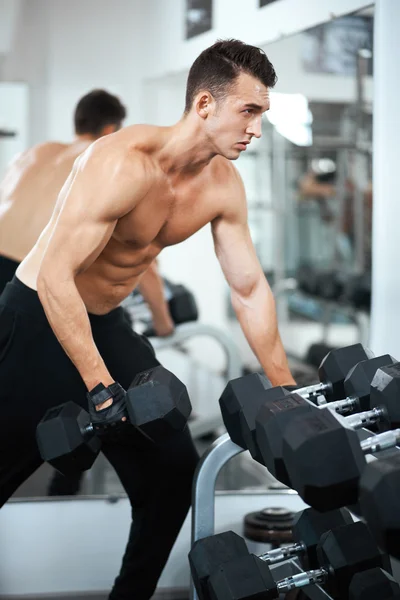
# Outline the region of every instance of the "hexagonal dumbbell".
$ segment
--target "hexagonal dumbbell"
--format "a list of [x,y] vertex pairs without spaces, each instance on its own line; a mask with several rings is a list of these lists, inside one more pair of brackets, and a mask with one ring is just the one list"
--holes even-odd
[[177,431],[182,431],[186,425],[192,409],[186,386],[171,372],[160,365],[139,374],[135,377],[127,391],[126,401],[129,418],[131,423],[156,443]]
[[[254,419],[259,409],[265,401],[265,390],[273,389],[271,383],[266,376],[256,373],[252,373],[236,379],[229,381],[220,397],[219,402],[224,424],[233,442],[244,448],[248,448],[246,440],[243,438],[240,421],[240,413],[246,406],[246,412],[249,416],[249,420],[254,414]],[[284,388],[280,388],[282,394],[285,393]]]
[[[270,562],[269,553],[258,557],[249,553],[244,554],[243,546],[234,558],[233,546],[238,545],[241,538],[232,532],[227,532],[199,540],[194,545],[189,554],[189,561],[195,586],[201,600],[231,600],[249,600],[253,598],[276,598],[282,593],[312,584],[323,584],[334,597],[347,598],[350,583],[354,573],[376,567],[390,568],[389,557],[381,554],[365,525],[359,522],[350,524],[325,533],[321,536],[317,551],[318,560],[320,565],[318,569],[305,572],[280,581],[274,581],[269,566]],[[214,545],[218,546],[221,534],[225,536],[224,543],[230,545],[230,550],[221,561],[213,560],[212,553],[208,550]],[[208,552],[199,552],[199,548],[207,547]],[[207,560],[203,561],[206,553]]]
[[340,422],[325,411],[300,419],[296,416],[284,429],[282,443],[282,462],[286,471],[286,479],[290,484],[308,504],[320,510],[328,510],[353,503],[357,501],[359,479],[366,464],[364,454],[378,452],[383,448],[396,446],[398,435],[397,430],[359,443],[357,435],[353,431],[342,426],[342,423],[356,429],[371,424],[376,424],[383,429],[400,426],[400,404],[397,400],[400,387],[400,363],[378,368],[372,381],[369,402],[372,409],[366,412],[347,417]]
[[314,569],[320,566],[317,557],[317,548],[321,537],[325,532],[338,527],[351,524],[354,522],[350,512],[346,509],[340,509],[323,513],[319,512],[312,508],[308,508],[295,514],[293,519],[292,528],[292,538],[295,542],[269,551],[261,556],[262,560],[271,565],[278,563],[293,557],[298,557],[304,569]]
[[380,568],[375,568],[360,572],[355,574],[352,579],[349,588],[349,600],[400,600],[400,586],[390,574]]
[[324,410],[299,418],[294,418],[287,426],[284,432],[282,443],[283,460],[292,486],[306,503],[322,512],[357,502],[360,478],[366,465],[365,455],[396,447],[400,440],[400,429],[385,432],[366,439],[360,442],[356,431],[344,426],[331,411]]
[[36,437],[41,457],[59,471],[67,476],[91,468],[101,449],[101,440],[95,433],[88,412],[75,403],[71,401],[49,409],[37,427]]
[[365,519],[378,544],[394,557],[400,560],[400,454],[391,456],[370,462],[364,469],[360,482],[360,488],[359,501],[362,515]]
[[[138,374],[127,391],[125,402],[130,423],[148,439],[156,444],[176,432],[184,429],[191,411],[191,405],[186,386],[173,374],[160,365],[152,369]],[[40,453],[43,459],[65,475],[72,475],[91,467],[100,449],[100,440],[97,435],[108,435],[105,433],[99,434],[94,428],[86,411],[71,401],[63,405],[48,410],[37,427],[36,437]]]
[[[265,401],[257,413],[254,424],[252,414],[248,419],[245,408],[239,415],[243,439],[248,442],[250,451],[254,459],[266,466],[277,479],[286,485],[291,486],[291,481],[283,457],[283,435],[288,424],[295,418],[319,410],[295,392],[270,400],[275,389],[283,390],[283,388],[273,388],[264,392]],[[347,389],[352,391],[352,395],[343,400],[336,401],[322,406],[336,412],[347,412],[351,406],[354,411],[369,405],[368,402],[377,404],[377,397],[382,401],[382,392],[377,396],[371,382],[378,371],[381,364],[394,360],[388,354],[358,363],[350,372],[346,380]],[[365,427],[387,419],[386,409],[377,406],[369,411],[346,417],[348,425],[354,428]],[[368,400],[367,388],[375,394],[373,400]],[[397,423],[397,415],[393,414],[393,420]],[[358,389],[360,390],[357,396],[353,393]]]
[[316,412],[318,413],[322,411],[294,392],[267,402],[260,408],[255,421],[255,433],[257,453],[260,457],[259,462],[266,466],[273,476],[285,485],[291,486],[290,478],[283,459],[282,446],[283,433],[288,425],[297,415],[299,417]]
[[239,557],[244,557],[248,555],[248,549],[246,543],[243,538],[231,531],[227,531],[213,536],[209,536],[196,541],[193,545],[188,556],[192,579],[200,600],[205,600],[208,596],[207,586],[209,577],[215,567],[224,562]]
[[[283,387],[272,387],[269,381],[264,375],[252,374],[231,381],[227,385],[219,400],[224,423],[232,441],[244,448],[249,450],[253,458],[264,465],[264,458],[258,447],[256,436],[256,418],[260,409],[269,402],[275,402],[290,393]],[[344,399],[329,403],[328,407],[342,414],[358,410],[362,410],[368,406],[370,383],[378,367],[393,362],[392,356],[386,355],[362,361],[353,367],[343,383],[343,387],[349,395]],[[311,410],[305,399],[301,404],[307,410]],[[295,391],[299,396],[304,397],[303,392],[305,388]],[[334,351],[340,356],[340,351]],[[302,401],[298,398],[299,406]],[[329,371],[329,360],[327,365]]]
[[372,358],[373,356],[372,352],[364,348],[363,345],[358,343],[350,346],[333,350],[328,353],[321,363],[318,372],[320,383],[302,388],[296,391],[302,395],[309,398],[313,396],[323,395],[328,403],[345,397],[344,381],[350,370],[359,362]]
[[[334,350],[328,353],[322,362],[319,371],[320,383],[295,390],[305,398],[311,398],[326,394],[327,401],[337,400],[345,397],[344,382],[348,372],[359,362],[373,357],[372,353],[364,348],[360,343],[347,347]],[[257,412],[258,407],[263,403],[263,392],[273,386],[265,375],[255,373],[235,379],[229,382],[221,396],[219,401],[224,423],[233,441],[241,446],[242,435],[240,430],[239,415],[240,411],[246,406],[256,407],[253,411]]]

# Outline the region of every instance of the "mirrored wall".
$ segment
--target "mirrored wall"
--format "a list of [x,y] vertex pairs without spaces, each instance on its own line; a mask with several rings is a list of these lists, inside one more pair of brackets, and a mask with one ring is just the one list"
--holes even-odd
[[[236,163],[246,184],[249,207],[249,220],[253,239],[265,273],[275,293],[278,303],[281,331],[289,355],[301,360],[309,358],[309,348],[316,344],[328,347],[358,341],[368,342],[369,327],[372,214],[372,163],[373,7],[356,14],[343,17],[263,47],[277,72],[278,82],[271,96],[271,108],[264,118],[262,139],[255,141]],[[324,349],[310,360],[316,367]]]

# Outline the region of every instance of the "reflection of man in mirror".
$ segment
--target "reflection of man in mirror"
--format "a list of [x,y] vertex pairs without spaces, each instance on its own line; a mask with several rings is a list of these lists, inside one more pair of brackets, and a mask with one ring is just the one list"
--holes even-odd
[[246,149],[253,138],[261,136],[261,116],[269,107],[269,90],[276,82],[275,70],[263,51],[236,40],[220,41],[203,51],[193,64],[188,75],[185,110],[181,119],[172,126],[133,125],[96,141],[78,159],[60,193],[50,221],[0,297],[0,390],[2,405],[0,445],[0,506],[42,462],[35,439],[36,427],[46,411],[71,400],[89,412],[102,440],[102,451],[115,468],[132,506],[132,522],[122,567],[110,595],[110,600],[150,600],[189,508],[193,475],[199,458],[187,426],[168,437],[145,444],[141,431],[128,422],[127,391],[136,375],[160,365],[149,342],[134,332],[121,312],[120,303],[137,287],[149,266],[164,248],[179,243],[210,223],[216,254],[231,290],[232,303],[242,329],[261,366],[273,385],[294,385],[278,329],[274,298],[255,252],[248,227],[246,198],[243,183],[233,163]]
[[81,98],[77,104],[74,113],[75,138],[72,143],[46,142],[35,146],[18,155],[11,163],[0,186],[0,293],[13,276],[19,264],[31,250],[51,216],[57,197],[71,170],[77,157],[96,140],[119,129],[126,115],[125,108],[117,97],[103,90],[94,90]]
[[[327,157],[311,161],[311,169],[300,178],[298,186],[300,194],[300,199],[317,201],[320,208],[320,216],[322,221],[333,226],[338,210],[337,196],[338,192],[337,181],[336,163]],[[344,205],[336,241],[340,255],[345,262],[354,259],[355,227],[355,211],[354,184],[349,176],[345,181]],[[367,181],[364,192],[364,264],[366,269],[370,269],[371,263],[372,202],[372,181]]]

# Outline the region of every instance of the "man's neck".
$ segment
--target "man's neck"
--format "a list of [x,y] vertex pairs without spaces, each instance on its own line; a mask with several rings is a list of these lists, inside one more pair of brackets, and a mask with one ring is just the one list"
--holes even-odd
[[201,126],[191,114],[185,116],[174,125],[169,128],[166,141],[163,145],[158,156],[161,167],[167,174],[182,174],[193,175],[201,171],[218,153],[217,149],[213,145],[204,133]]

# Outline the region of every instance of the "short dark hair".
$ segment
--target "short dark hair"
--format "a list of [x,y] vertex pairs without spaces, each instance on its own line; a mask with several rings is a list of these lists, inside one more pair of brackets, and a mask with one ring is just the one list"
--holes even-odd
[[112,124],[118,125],[126,118],[126,109],[117,96],[115,96],[102,89],[95,89],[81,98],[78,103],[75,109],[74,119],[75,131],[78,134],[86,134],[99,135],[104,126]]
[[185,114],[190,111],[195,95],[202,89],[208,90],[217,100],[225,96],[228,90],[242,71],[258,79],[267,87],[273,87],[276,83],[277,77],[273,66],[262,49],[254,46],[248,45],[241,41],[233,39],[227,40],[219,40],[200,54],[194,62],[190,70],[188,77],[186,91]]

